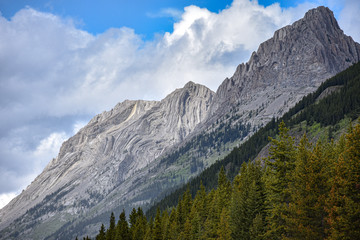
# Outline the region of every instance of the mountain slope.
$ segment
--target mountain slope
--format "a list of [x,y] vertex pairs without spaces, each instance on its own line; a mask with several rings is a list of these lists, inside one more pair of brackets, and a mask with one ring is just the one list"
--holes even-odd
[[[145,214],[149,217],[154,217],[158,208],[162,211],[177,205],[178,201],[188,189],[194,197],[200,186],[201,182],[209,191],[217,186],[217,177],[222,166],[226,168],[228,177],[232,180],[238,174],[242,164],[249,160],[260,159],[268,156],[268,149],[269,137],[275,138],[278,131],[278,125],[283,120],[291,130],[291,134],[300,138],[306,133],[309,138],[316,142],[321,136],[325,138],[325,142],[344,133],[349,125],[342,123],[357,120],[360,116],[360,61],[344,71],[329,79],[322,84],[315,92],[310,94],[305,97],[279,119],[274,119],[252,136],[248,140],[238,147],[234,148],[229,155],[214,164],[188,183],[170,194],[152,206]],[[335,88],[339,91],[330,91]]]
[[[100,114],[95,117],[73,137],[64,143],[57,158],[52,160],[44,170],[24,192],[1,210],[1,225],[5,226],[16,218],[25,214],[22,218],[30,223],[40,217],[45,221],[57,218],[58,209],[66,209],[60,212],[65,224],[73,215],[85,213],[84,209],[88,209],[96,205],[106,196],[113,192],[116,187],[121,186],[125,188],[122,192],[127,193],[124,181],[134,175],[137,170],[143,168],[159,156],[165,150],[173,144],[180,142],[198,124],[206,117],[214,93],[206,87],[190,82],[182,89],[176,90],[160,102],[136,101],[126,101],[117,105],[111,111]],[[24,229],[28,228],[24,224]]]
[[[203,86],[190,82],[181,89],[176,90],[161,101],[125,101],[114,108],[95,117],[73,137],[64,143],[57,158],[53,160],[26,190],[0,211],[0,239],[23,238],[33,239],[54,238],[70,238],[83,231],[82,226],[89,226],[87,233],[95,233],[98,229],[98,224],[107,211],[118,211],[124,208],[128,213],[131,207],[146,206],[154,199],[185,182],[225,154],[235,145],[240,143],[273,118],[281,116],[305,95],[313,91],[327,78],[360,60],[360,45],[344,34],[337,24],[332,12],[328,8],[321,7],[308,11],[303,19],[274,33],[274,37],[261,44],[257,52],[253,54],[248,63],[239,65],[233,76],[222,83],[216,93]],[[227,140],[227,145],[219,144],[219,136]]]

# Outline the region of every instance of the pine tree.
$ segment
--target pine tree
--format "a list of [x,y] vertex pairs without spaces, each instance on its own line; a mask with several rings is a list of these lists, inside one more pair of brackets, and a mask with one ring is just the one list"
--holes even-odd
[[162,219],[161,225],[162,231],[162,239],[169,239],[169,214],[167,210],[164,210],[162,213],[161,219]]
[[179,200],[178,207],[177,205],[176,212],[176,216],[177,222],[178,232],[180,232],[184,230],[184,225],[189,214],[190,214],[192,203],[192,198],[189,189],[187,189],[187,190]]
[[188,218],[185,223],[184,226],[183,235],[183,239],[189,240],[193,239],[192,230],[191,222],[189,218]]
[[191,231],[195,239],[199,239],[202,234],[203,236],[204,230],[204,224],[207,217],[208,210],[207,209],[207,203],[206,199],[207,199],[205,188],[201,182],[200,184],[200,188],[197,193],[194,199],[191,211],[190,213],[191,225],[192,230]]
[[325,236],[325,228],[324,221],[326,214],[324,207],[326,198],[329,190],[328,183],[328,176],[329,172],[327,167],[328,163],[323,152],[324,147],[320,141],[317,144],[315,148],[311,152],[311,145],[305,135],[301,140],[298,148],[296,160],[296,167],[293,176],[293,180],[290,186],[291,196],[292,202],[289,203],[289,213],[286,217],[287,225],[288,238],[297,239],[323,239]]
[[294,170],[295,164],[295,152],[294,139],[289,134],[284,122],[279,123],[279,139],[270,138],[271,142],[270,155],[266,163],[267,164],[266,179],[267,203],[268,207],[267,216],[268,228],[266,234],[266,238],[275,239],[280,239],[286,236],[286,223],[285,216],[288,215],[288,205],[291,200],[290,198],[289,185],[291,182],[292,177],[291,176]]
[[328,231],[329,236],[328,239],[359,239],[360,233],[360,155],[360,126],[359,124],[352,128],[351,128],[346,136],[345,149],[343,153],[339,156],[338,160],[335,164],[334,173],[335,175],[333,179],[329,198],[327,200],[327,211],[329,215],[327,221],[330,227]]
[[152,240],[153,238],[153,234],[154,224],[153,219],[150,219],[150,220],[147,226],[145,235],[143,239],[146,240]]
[[217,191],[220,193],[218,194],[219,198],[217,200],[217,211],[219,217],[220,215],[223,207],[228,207],[230,203],[231,196],[232,190],[231,184],[227,177],[225,172],[224,167],[222,167],[218,176],[218,187]]
[[217,232],[218,236],[218,238],[216,239],[223,240],[228,240],[232,239],[231,234],[231,230],[229,221],[230,219],[230,217],[227,209],[224,207],[222,211],[220,216],[220,220]]
[[175,240],[176,240],[178,235],[179,235],[179,229],[177,225],[177,212],[175,208],[172,208],[171,211],[169,219],[169,232],[168,239]]
[[207,196],[207,202],[209,203],[208,210],[208,214],[204,224],[204,232],[202,236],[205,239],[213,239],[217,238],[217,233],[218,217],[217,213],[218,209],[217,202],[219,191],[215,190],[212,190]]
[[116,227],[116,240],[130,240],[130,235],[129,230],[128,223],[126,220],[125,210],[124,209],[120,215],[119,220]]
[[159,209],[158,207],[154,223],[153,233],[152,238],[154,240],[162,240],[163,236],[162,238],[162,223],[161,214]]
[[139,207],[137,211],[136,216],[135,226],[131,226],[131,230],[132,238],[134,240],[143,240],[147,231],[147,220],[141,208]]
[[253,220],[253,221],[249,230],[250,238],[252,240],[262,240],[263,238],[265,226],[264,223],[264,217],[261,215],[263,214],[258,213]]
[[[235,177],[233,185],[234,185],[230,209],[230,220],[233,239],[252,239],[250,235],[250,229],[252,226],[257,215],[264,216],[265,212],[264,201],[265,201],[264,186],[262,178],[263,172],[259,162],[254,163],[243,163],[240,170],[240,174]],[[258,232],[263,232],[265,229],[257,229]],[[261,220],[261,221],[263,225],[263,220]]]
[[105,228],[104,224],[102,224],[100,230],[99,229],[99,233],[96,237],[96,240],[106,240]]
[[106,240],[115,240],[116,235],[115,222],[115,216],[113,212],[112,211],[110,218],[110,225],[106,232]]
[[131,228],[134,227],[135,227],[136,221],[138,217],[137,212],[135,208],[134,207],[131,211],[131,212],[129,216],[129,220],[130,230],[131,232]]

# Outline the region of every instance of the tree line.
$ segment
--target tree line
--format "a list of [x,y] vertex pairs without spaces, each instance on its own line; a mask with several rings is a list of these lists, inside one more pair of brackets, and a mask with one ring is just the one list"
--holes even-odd
[[144,239],[154,240],[167,239],[306,239],[360,239],[360,124],[349,128],[348,133],[343,135],[337,143],[319,141],[315,144],[310,143],[305,134],[297,145],[289,134],[289,130],[282,121],[279,125],[279,135],[275,138],[270,138],[271,144],[268,157],[262,161],[243,163],[239,172],[231,183],[222,167],[218,175],[218,183],[216,188],[208,192],[202,184],[193,198],[188,189],[180,198],[176,206],[162,211],[158,209],[155,218],[147,219],[140,208],[131,212],[127,222],[125,211],[121,213],[116,225],[114,213],[110,217],[110,225],[107,229],[102,225],[96,238],[97,240]]

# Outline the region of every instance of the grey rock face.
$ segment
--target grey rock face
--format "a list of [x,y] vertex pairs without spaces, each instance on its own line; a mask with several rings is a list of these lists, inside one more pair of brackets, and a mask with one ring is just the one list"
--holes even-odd
[[307,12],[304,18],[275,32],[273,37],[260,45],[257,51],[253,53],[249,61],[238,66],[233,76],[223,82],[217,90],[213,106],[211,111],[217,115],[221,115],[228,111],[235,106],[239,106],[236,111],[246,112],[257,110],[258,117],[251,122],[257,125],[266,122],[269,118],[281,116],[304,95],[315,90],[324,80],[345,69],[360,60],[360,45],[353,41],[351,37],[344,35],[332,13],[328,8],[318,7]]
[[[44,170],[26,190],[0,211],[0,239],[11,239],[12,234],[18,230],[22,239],[42,239],[53,234],[68,222],[74,225],[91,220],[112,209],[144,206],[159,194],[180,183],[175,177],[188,170],[188,163],[178,166],[161,164],[165,156],[201,133],[214,131],[223,123],[229,122],[230,116],[236,116],[236,121],[251,124],[250,134],[274,117],[281,116],[305,95],[315,90],[323,81],[360,60],[360,45],[342,33],[330,9],[320,7],[307,12],[304,18],[275,32],[273,37],[260,45],[258,51],[253,53],[249,61],[238,66],[233,76],[224,80],[215,93],[203,86],[190,82],[181,89],[176,90],[161,101],[125,101],[117,105],[111,110],[95,116],[89,123],[74,136],[64,143],[57,158],[52,160]],[[99,225],[94,225],[87,233],[98,230]],[[187,160],[179,156],[180,162]]]
[[[181,141],[199,124],[207,117],[214,94],[211,90],[201,85],[190,82],[181,89],[176,90],[161,101],[125,101],[117,105],[111,110],[95,116],[91,121],[74,136],[62,144],[58,158],[52,160],[44,170],[26,190],[1,210],[1,228],[5,227],[12,221],[26,213],[28,209],[42,205],[50,204],[57,208],[63,208],[70,214],[84,213],[84,208],[90,208],[112,191],[139,170],[150,164],[168,148]],[[55,201],[44,198],[61,189],[55,196],[63,192],[67,193]],[[86,199],[85,207],[73,203]],[[42,220],[46,220],[48,217],[41,216]]]

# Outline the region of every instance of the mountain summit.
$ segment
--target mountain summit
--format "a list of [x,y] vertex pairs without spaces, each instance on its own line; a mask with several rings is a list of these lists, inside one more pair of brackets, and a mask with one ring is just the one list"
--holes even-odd
[[[316,89],[324,79],[328,78],[351,65],[359,61],[360,57],[359,44],[353,41],[351,37],[345,35],[338,25],[331,10],[325,7],[318,7],[307,12],[304,18],[290,25],[280,29],[275,32],[273,37],[260,45],[257,51],[253,53],[249,61],[238,66],[233,76],[222,83],[216,92],[215,101],[212,112],[220,111],[222,113],[228,112],[234,104],[229,104],[229,101],[233,103],[238,102],[252,102],[255,98],[258,99],[266,93],[274,95],[292,93],[290,97],[298,101],[305,93],[297,92],[303,88],[310,88],[310,92]],[[275,117],[287,110],[288,106],[284,109],[279,106],[269,113],[270,117]],[[265,102],[260,102],[265,104],[268,101],[264,99]],[[272,88],[277,91],[271,91]]]
[[[57,157],[51,161],[41,174],[18,196],[0,211],[0,239],[55,239],[75,236],[83,231],[83,226],[91,226],[85,231],[96,233],[99,227],[99,223],[108,221],[109,212],[125,209],[128,213],[130,208],[141,206],[146,208],[151,201],[194,176],[228,150],[230,145],[217,142],[216,137],[209,141],[211,134],[224,134],[237,126],[246,124],[246,129],[241,138],[234,139],[228,144],[238,144],[271,119],[282,115],[305,95],[315,90],[323,81],[360,60],[360,45],[344,34],[330,10],[324,7],[318,7],[307,12],[304,18],[275,32],[273,37],[260,45],[257,51],[253,53],[249,61],[238,66],[233,76],[224,80],[215,93],[204,86],[190,82],[181,89],[176,90],[160,101],[125,101],[116,105],[113,109],[95,116],[85,127],[63,144]],[[198,153],[197,146],[206,153],[202,155]]]

